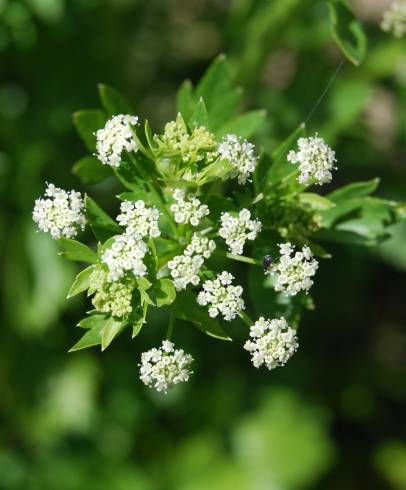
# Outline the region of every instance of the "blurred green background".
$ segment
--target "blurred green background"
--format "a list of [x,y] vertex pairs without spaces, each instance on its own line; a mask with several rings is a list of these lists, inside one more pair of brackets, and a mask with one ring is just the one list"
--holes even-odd
[[[43,191],[45,179],[63,187],[90,192],[106,206],[117,188],[110,181],[85,189],[70,172],[71,165],[86,153],[71,124],[72,111],[98,106],[96,84],[104,81],[129,96],[141,118],[148,117],[156,131],[173,116],[176,88],[185,77],[196,82],[217,53],[227,53],[237,82],[245,88],[247,108],[266,108],[269,116],[257,142],[270,149],[306,118],[342,58],[331,40],[324,2],[309,0],[0,0],[0,229],[2,299],[0,357],[0,489],[37,490],[173,490],[406,489],[406,227],[400,223],[393,231],[395,237],[374,251],[333,246],[333,259],[322,263],[314,289],[316,311],[305,313],[299,333],[301,348],[285,368],[270,372],[254,369],[239,340],[229,345],[209,338],[184,323],[175,332],[175,341],[195,356],[195,373],[189,383],[164,396],[150,391],[139,382],[137,372],[138,354],[156,344],[165,332],[159,318],[153,318],[135,342],[123,334],[104,355],[95,349],[68,355],[66,350],[80,337],[74,326],[88,306],[80,299],[64,302],[76,266],[58,257],[55,243],[45,235],[36,233],[30,217],[33,202]],[[406,40],[396,40],[379,30],[379,22],[388,0],[352,0],[352,8],[364,22],[370,45],[365,63],[359,69],[346,62],[327,95],[309,121],[310,130],[320,132],[337,151],[339,162],[335,185],[382,176],[381,195],[406,201]]]

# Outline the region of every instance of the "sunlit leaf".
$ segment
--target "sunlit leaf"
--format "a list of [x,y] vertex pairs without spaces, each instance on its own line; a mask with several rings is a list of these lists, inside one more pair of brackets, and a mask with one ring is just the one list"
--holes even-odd
[[87,246],[82,243],[72,239],[61,237],[58,242],[62,250],[59,254],[68,260],[84,262],[90,263],[92,264],[97,263],[98,259],[97,254],[94,252]]
[[96,138],[95,134],[97,130],[103,128],[107,120],[107,118],[104,112],[100,110],[94,109],[96,110],[84,110],[78,111],[73,114],[73,121],[77,131],[79,135],[82,139],[89,150],[93,152],[96,150]]

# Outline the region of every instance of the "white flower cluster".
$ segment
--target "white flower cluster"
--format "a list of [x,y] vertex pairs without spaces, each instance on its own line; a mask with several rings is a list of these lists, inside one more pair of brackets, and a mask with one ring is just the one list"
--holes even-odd
[[56,187],[52,184],[47,184],[44,198],[40,198],[36,200],[33,212],[33,221],[38,224],[39,229],[45,232],[50,232],[53,239],[58,239],[62,237],[71,238],[76,236],[79,229],[83,230],[86,223],[83,200],[80,193],[72,190],[68,192],[62,189]]
[[160,348],[153,348],[146,352],[142,353],[140,366],[140,379],[146,385],[154,388],[158,391],[166,391],[174,385],[179,383],[188,381],[191,372],[189,367],[193,360],[192,356],[186,353],[181,349],[175,349],[173,343],[168,340],[164,340]]
[[105,125],[103,129],[99,129],[95,134],[96,134],[97,143],[96,144],[97,156],[102,163],[114,167],[119,167],[121,160],[121,155],[123,151],[132,152],[138,151],[138,147],[132,132],[132,127],[138,124],[138,116],[125,115],[121,114],[112,117]]
[[271,370],[279,366],[283,366],[297,350],[298,346],[297,336],[294,330],[288,326],[286,319],[282,317],[279,319],[268,320],[261,316],[250,329],[250,337],[254,340],[249,340],[245,343],[244,348],[251,353],[251,357],[253,365],[258,368],[265,364],[268,369]]
[[121,213],[117,217],[117,222],[122,226],[126,228],[126,234],[133,235],[139,235],[140,237],[144,237],[148,236],[152,238],[159,237],[161,233],[158,224],[160,214],[158,209],[155,207],[146,207],[145,203],[142,199],[137,201],[122,201],[120,208]]
[[300,290],[308,291],[313,284],[312,278],[315,274],[318,268],[318,262],[314,257],[309,247],[304,246],[301,251],[294,252],[293,246],[289,243],[279,244],[281,256],[278,263],[274,267],[273,272],[277,273],[275,287],[275,291],[284,291],[287,295],[292,296],[296,295]]
[[147,271],[146,267],[143,262],[143,259],[148,249],[141,237],[137,234],[124,234],[122,235],[117,235],[111,247],[105,250],[102,256],[102,260],[107,266],[109,270],[109,277],[111,281],[116,281],[124,277],[127,272],[131,273],[135,276],[144,276]]
[[189,198],[183,189],[175,189],[173,193],[173,197],[177,203],[172,204],[170,209],[174,214],[175,221],[179,224],[185,224],[189,223],[194,227],[198,226],[201,220],[202,219],[209,214],[209,209],[207,205],[202,204],[198,198],[194,197]]
[[245,309],[244,301],[241,297],[244,289],[240,286],[234,286],[230,284],[234,278],[229,272],[224,271],[213,280],[208,280],[204,282],[203,289],[198,295],[197,300],[198,304],[203,306],[210,305],[208,311],[210,317],[217,317],[220,312],[222,314],[224,319],[228,321],[233,320],[240,311]]
[[204,263],[204,260],[210,257],[216,246],[214,241],[195,233],[192,237],[191,243],[187,246],[182,255],[176,256],[170,261],[168,263],[168,268],[170,269],[170,273],[174,281],[175,288],[179,291],[185,289],[188,284],[198,285],[200,281],[199,272]]
[[382,21],[380,25],[381,25],[382,30],[393,33],[394,37],[399,38],[403,37],[406,33],[406,1],[394,1],[391,5],[390,9],[384,12]]
[[233,134],[225,136],[219,145],[218,150],[221,158],[228,160],[235,170],[231,175],[232,178],[237,177],[238,183],[240,184],[244,184],[249,180],[250,176],[255,170],[258,160],[254,153],[254,145],[246,140]]
[[260,221],[256,219],[251,221],[251,214],[249,210],[244,208],[239,213],[238,217],[233,217],[229,212],[223,212],[221,216],[221,226],[219,230],[219,234],[225,241],[228,246],[231,253],[235,255],[239,255],[243,253],[243,250],[246,240],[254,240],[261,229],[262,225]]
[[287,157],[288,161],[293,164],[299,164],[300,174],[298,178],[298,182],[306,186],[316,183],[320,185],[331,182],[332,178],[332,171],[335,167],[336,160],[335,153],[325,142],[325,141],[316,134],[315,136],[306,138],[300,138],[297,143],[299,151],[290,151]]

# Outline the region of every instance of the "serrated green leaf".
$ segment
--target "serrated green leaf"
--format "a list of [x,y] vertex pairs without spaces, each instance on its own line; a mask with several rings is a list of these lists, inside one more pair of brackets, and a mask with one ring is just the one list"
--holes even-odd
[[141,298],[141,304],[144,305],[144,304],[155,305],[155,304],[149,293],[146,292],[151,289],[152,283],[145,277],[137,277],[136,279]]
[[68,299],[87,290],[90,285],[89,281],[90,277],[94,270],[94,266],[90,266],[79,273],[76,277],[68,293],[67,297]]
[[264,110],[257,110],[242,114],[226,122],[216,133],[217,137],[222,137],[228,134],[235,134],[241,137],[248,138],[255,134],[262,125],[266,117],[267,112]]
[[365,58],[367,46],[367,38],[359,21],[357,20],[343,0],[329,0],[328,3],[330,18],[330,25],[332,36],[338,46],[349,61],[358,66]]
[[124,320],[118,320],[112,317],[109,317],[104,326],[101,332],[101,350],[104,351],[111,343],[114,339],[116,337],[122,332],[125,327],[127,322]]
[[85,205],[86,215],[90,226],[96,238],[103,242],[112,236],[117,234],[121,234],[122,230],[120,226],[106,213],[102,210],[96,202],[87,195],[85,197]]
[[338,203],[351,199],[356,198],[367,196],[375,192],[379,184],[380,180],[378,177],[369,181],[363,182],[358,182],[347,185],[340,188],[332,192],[326,196],[329,200]]
[[91,329],[103,324],[102,327],[106,321],[106,319],[105,315],[102,315],[96,314],[83,318],[77,325],[78,327],[86,329]]
[[68,260],[83,262],[94,264],[98,262],[98,258],[96,253],[92,251],[89,247],[75,240],[63,237],[58,240],[58,241],[62,251],[60,254],[61,255]]
[[159,279],[155,282],[154,287],[154,293],[156,306],[159,307],[172,304],[176,297],[176,291],[172,280],[168,278],[162,278],[164,279]]
[[68,352],[72,352],[80,350],[97,345],[101,345],[101,337],[102,331],[105,326],[107,322],[107,318],[103,318],[98,321],[95,321],[94,324]]
[[112,115],[125,114],[133,114],[133,110],[128,100],[121,94],[115,89],[105,84],[98,84],[98,90],[101,103],[104,108],[108,114]]
[[190,118],[194,110],[195,102],[195,98],[193,92],[193,86],[189,80],[185,80],[180,87],[177,93],[176,98],[176,108],[178,113],[182,114],[185,121],[189,121]]
[[113,174],[111,168],[107,165],[103,165],[96,157],[92,156],[88,156],[81,159],[74,164],[72,168],[72,172],[85,184],[94,184],[98,183],[102,181]]
[[77,131],[79,135],[84,142],[88,149],[93,152],[96,150],[96,138],[95,134],[98,129],[104,128],[107,118],[104,112],[95,108],[94,110],[84,110],[78,111],[73,114],[73,121]]
[[195,295],[189,291],[183,291],[178,294],[174,302],[169,307],[175,317],[184,320],[190,321],[199,329],[208,335],[223,340],[232,340],[221,327],[219,323],[216,319],[210,317],[205,309],[197,304]]

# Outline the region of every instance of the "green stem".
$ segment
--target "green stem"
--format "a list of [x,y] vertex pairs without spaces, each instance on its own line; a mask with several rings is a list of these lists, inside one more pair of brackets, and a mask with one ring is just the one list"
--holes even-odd
[[227,252],[219,251],[215,251],[216,255],[217,255],[241,262],[250,264],[255,265],[262,266],[262,262],[259,260],[253,259],[253,258],[240,255],[235,255]]
[[240,317],[247,325],[248,326],[250,327],[255,324],[254,323],[252,319],[242,310],[238,313]]
[[170,316],[166,334],[166,340],[171,340],[172,335],[173,333],[175,321],[175,318],[173,314],[171,312]]

